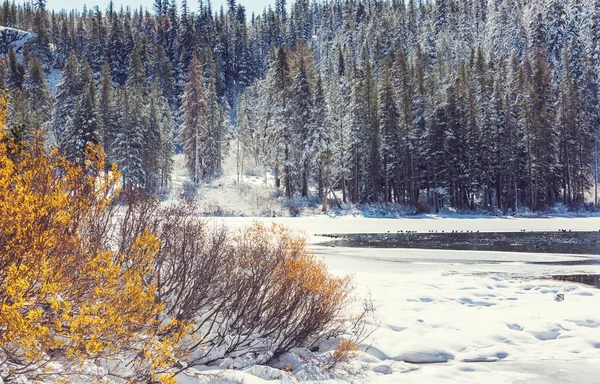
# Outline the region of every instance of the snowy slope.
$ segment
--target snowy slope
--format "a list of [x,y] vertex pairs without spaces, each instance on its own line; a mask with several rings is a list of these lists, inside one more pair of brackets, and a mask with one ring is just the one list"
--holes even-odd
[[[209,182],[203,183],[197,188],[196,203],[199,211],[207,215],[230,216],[242,216],[246,217],[257,216],[287,216],[288,214],[278,199],[274,197],[275,191],[273,174],[263,169],[259,171],[241,173],[238,179],[234,156],[230,156],[224,160],[223,176]],[[172,178],[172,184],[169,202],[177,202],[181,197],[187,185],[192,184],[185,166],[185,159],[183,154],[176,154],[174,160],[174,170]]]
[[20,30],[12,28],[4,27],[0,26],[0,55],[7,55],[11,45],[14,47],[15,51],[18,55],[22,55],[24,46],[34,35],[33,33]]
[[[23,59],[23,53],[24,47],[35,35],[34,33],[12,28],[4,27],[0,26],[0,55],[6,56],[9,51],[9,46],[13,46],[17,55],[17,60],[22,61]],[[62,72],[61,70],[52,67],[46,75],[47,86],[51,92],[55,92]]]

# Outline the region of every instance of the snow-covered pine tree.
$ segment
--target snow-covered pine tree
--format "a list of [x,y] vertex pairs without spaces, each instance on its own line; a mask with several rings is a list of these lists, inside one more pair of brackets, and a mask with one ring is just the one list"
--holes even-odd
[[350,173],[350,142],[351,144],[350,129],[352,112],[350,106],[350,86],[346,74],[345,63],[343,53],[339,45],[336,50],[337,52],[336,59],[329,69],[325,76],[327,87],[327,113],[330,126],[332,143],[331,154],[332,158],[331,177],[333,181],[333,187],[341,189],[343,202],[347,203],[347,183]]
[[77,100],[73,117],[67,124],[69,128],[65,140],[65,147],[67,158],[79,164],[84,164],[85,160],[85,149],[88,144],[97,144],[100,140],[100,135],[99,124],[96,106],[96,99],[95,82],[92,70],[84,57],[80,64],[77,77],[83,93]]
[[226,135],[225,122],[225,116],[218,97],[217,90],[217,81],[216,76],[218,76],[213,67],[210,71],[210,76],[208,80],[208,88],[206,94],[206,138],[204,152],[206,175],[209,177],[216,177],[221,173],[222,167],[222,161],[224,154],[223,148]]
[[115,91],[112,84],[112,76],[109,64],[105,63],[102,68],[97,97],[97,106],[100,134],[104,149],[107,156],[107,169],[115,159],[112,151],[114,147],[114,143],[118,130],[119,116],[118,109],[116,104]]
[[7,84],[9,89],[14,89],[21,88],[23,83],[24,75],[25,71],[23,65],[19,61],[16,55],[13,45],[10,44],[8,54],[8,63]]
[[93,16],[89,20],[89,30],[84,39],[83,52],[94,73],[99,73],[101,70],[106,58],[107,40],[107,27],[104,23],[102,13],[98,7],[96,7],[93,12]]
[[294,52],[295,64],[295,72],[290,90],[290,94],[289,107],[291,112],[290,121],[291,132],[289,132],[291,145],[288,149],[290,154],[290,161],[286,164],[292,175],[298,175],[298,179],[292,181],[293,189],[299,189],[302,196],[307,198],[308,194],[308,185],[310,174],[310,164],[312,155],[310,151],[309,133],[312,118],[311,114],[313,110],[313,90],[312,90],[309,77],[310,65],[312,61],[312,54],[303,41],[299,41]]
[[143,152],[142,157],[143,167],[145,174],[145,189],[150,192],[156,192],[161,184],[162,173],[160,168],[162,155],[162,140],[161,135],[162,131],[161,122],[162,117],[160,109],[162,102],[161,100],[162,96],[161,92],[157,85],[153,85],[149,98],[147,123],[143,131]]
[[529,206],[534,210],[539,210],[550,206],[556,202],[559,195],[559,185],[556,173],[555,141],[556,135],[553,128],[555,119],[554,101],[551,74],[542,49],[536,49],[531,66],[531,75],[528,79],[527,89],[525,97],[524,128],[527,151],[529,192]]
[[269,70],[272,74],[271,78],[272,82],[268,84],[268,91],[273,102],[273,114],[274,120],[272,137],[276,140],[275,143],[277,147],[275,155],[275,162],[274,167],[276,171],[276,178],[279,177],[280,166],[283,168],[284,187],[286,196],[289,200],[292,195],[292,161],[291,152],[293,148],[292,133],[289,120],[291,115],[290,102],[290,90],[293,80],[290,68],[288,48],[281,45],[277,52]]
[[55,145],[63,146],[67,133],[67,127],[68,123],[73,117],[78,98],[82,92],[81,85],[79,81],[78,71],[79,63],[75,55],[71,55],[67,60],[61,74],[54,97],[54,102],[52,114],[52,119],[50,123],[51,131]]
[[379,94],[379,115],[381,130],[381,158],[382,174],[384,186],[383,191],[384,202],[391,202],[398,197],[393,195],[393,190],[398,191],[398,188],[394,188],[399,181],[395,177],[401,171],[402,163],[401,158],[403,155],[400,143],[400,125],[395,90],[392,83],[391,74],[391,70],[388,63],[383,65],[382,72],[382,76]]
[[156,100],[160,132],[160,143],[158,167],[160,171],[160,189],[165,190],[168,186],[170,184],[174,161],[173,162],[174,148],[174,131],[175,123],[171,109],[167,100],[161,93],[161,89],[156,84],[155,87],[157,88],[156,92],[160,95]]
[[32,117],[29,112],[26,92],[19,89],[15,89],[10,92],[8,97],[7,116],[6,115],[7,126],[12,129],[20,128],[18,129],[24,131],[26,139],[29,139],[31,131],[33,130],[30,119]]
[[134,88],[124,87],[119,89],[117,99],[117,103],[120,107],[120,113],[118,127],[113,144],[112,153],[114,157],[114,161],[119,167],[123,180],[123,188],[127,190],[146,187],[146,174],[144,168],[144,127],[147,122],[145,109],[146,105],[140,92],[137,92]]
[[126,85],[131,88],[136,90],[136,92],[141,92],[141,97],[147,97],[149,94],[148,81],[147,83],[146,72],[141,58],[140,51],[140,47],[136,46],[130,56],[130,60],[129,65],[127,71],[127,76]]
[[52,65],[52,56],[50,48],[50,40],[48,24],[48,13],[46,7],[46,0],[35,0],[33,3],[34,18],[32,28],[34,36],[31,46],[31,53],[39,58],[48,69],[50,69]]
[[365,157],[364,180],[368,180],[369,184],[366,184],[363,193],[364,201],[378,202],[379,183],[381,170],[380,166],[380,154],[381,138],[378,115],[379,111],[378,106],[378,98],[377,85],[372,64],[367,56],[366,61],[362,92],[361,96],[362,100],[362,122],[364,125],[364,142],[365,146],[363,150]]
[[323,80],[319,74],[315,87],[309,126],[308,152],[309,152],[308,160],[312,162],[312,167],[317,180],[318,188],[318,193],[322,200],[322,208],[325,212],[328,208],[328,196],[331,183],[332,151],[332,140],[330,132],[331,125],[329,120],[327,104],[324,92]]
[[171,108],[175,110],[178,102],[178,98],[172,65],[167,55],[163,46],[159,45],[155,50],[153,63],[151,80],[159,85]]
[[182,98],[180,111],[182,116],[182,125],[180,137],[186,159],[186,165],[194,183],[198,184],[204,176],[205,161],[204,152],[207,133],[207,113],[206,96],[204,90],[204,80],[202,74],[202,66],[195,52],[188,68],[184,90],[184,94]]
[[111,25],[108,40],[107,60],[111,68],[113,81],[119,85],[124,85],[127,78],[127,63],[130,61],[126,50],[124,32],[122,22],[118,17],[113,17]]
[[48,90],[45,74],[41,64],[37,57],[32,57],[28,60],[28,64],[23,85],[24,91],[26,92],[28,103],[28,110],[30,115],[29,119],[31,126],[36,129],[41,128],[50,120],[52,103],[51,96]]
[[258,99],[258,86],[256,85],[246,89],[239,99],[237,115],[238,119],[234,136],[236,140],[236,165],[237,169],[238,183],[240,182],[240,177],[244,172],[246,164],[246,158],[248,157],[254,167],[265,165],[267,160],[263,146],[265,139],[261,134],[261,131],[264,135],[264,130],[260,130],[260,122],[259,117],[261,114],[257,107],[249,103]]

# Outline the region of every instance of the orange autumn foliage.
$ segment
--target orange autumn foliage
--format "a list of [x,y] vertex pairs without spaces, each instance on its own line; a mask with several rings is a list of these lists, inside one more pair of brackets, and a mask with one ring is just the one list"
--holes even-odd
[[51,361],[61,361],[64,373],[76,373],[83,362],[88,359],[117,357],[130,360],[134,368],[127,378],[130,382],[174,381],[168,371],[175,361],[175,355],[180,353],[177,346],[187,331],[174,321],[166,325],[162,318],[163,306],[156,298],[156,287],[153,270],[154,258],[161,245],[155,235],[145,232],[135,240],[126,252],[118,254],[106,246],[105,231],[110,221],[109,208],[111,201],[118,193],[117,186],[120,175],[113,166],[112,172],[104,173],[104,156],[99,147],[88,146],[85,169],[72,164],[56,151],[47,151],[38,132],[30,143],[14,143],[4,130],[6,98],[0,97],[0,231],[0,364],[7,362],[15,366],[8,376],[36,371],[38,376]]
[[[297,234],[280,225],[267,226],[260,223],[255,223],[240,233],[234,239],[233,253],[230,258],[235,261],[237,278],[241,280],[238,286],[243,286],[249,281],[249,292],[256,291],[259,295],[252,294],[245,300],[263,311],[248,318],[257,318],[262,316],[266,319],[265,323],[256,326],[268,336],[277,335],[271,346],[273,356],[278,356],[293,347],[314,345],[339,333],[340,320],[351,299],[353,284],[350,276],[336,277],[327,270],[326,265],[313,254],[308,247],[306,235]],[[245,314],[249,312],[248,308],[244,307]]]
[[347,362],[351,360],[356,354],[359,349],[359,346],[350,340],[346,339],[342,339],[338,344],[335,349],[333,355],[333,359],[334,365],[341,362]]

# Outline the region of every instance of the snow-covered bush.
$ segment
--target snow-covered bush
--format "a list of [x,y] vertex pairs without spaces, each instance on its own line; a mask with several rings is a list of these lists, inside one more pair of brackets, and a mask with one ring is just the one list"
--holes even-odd
[[191,363],[210,363],[225,358],[251,354],[255,362],[264,363],[294,348],[311,346],[338,334],[341,320],[350,299],[351,283],[349,278],[337,278],[330,275],[323,264],[308,251],[305,238],[279,226],[268,227],[258,224],[233,234],[223,227],[209,228],[188,204],[157,209],[148,206],[148,202],[142,199],[127,209],[120,237],[134,238],[136,232],[148,228],[157,234],[162,244],[156,259],[159,300],[165,303],[165,315],[178,321],[191,323]]

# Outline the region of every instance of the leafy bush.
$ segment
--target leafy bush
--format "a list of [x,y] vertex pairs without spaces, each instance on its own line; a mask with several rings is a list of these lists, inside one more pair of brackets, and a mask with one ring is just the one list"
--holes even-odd
[[31,143],[17,142],[0,128],[0,221],[0,364],[8,363],[13,368],[4,379],[21,374],[43,375],[49,363],[59,361],[62,365],[62,374],[75,373],[86,359],[118,359],[132,364],[125,377],[141,381],[170,381],[168,371],[174,362],[185,328],[178,328],[176,322],[162,322],[163,305],[156,299],[157,283],[154,272],[154,257],[161,246],[157,237],[144,230],[131,240],[126,252],[114,252],[105,246],[111,219],[109,205],[117,191],[118,173],[114,167],[111,173],[102,174],[104,158],[99,147],[88,147],[86,169],[75,166],[55,151],[47,153],[39,134],[34,136]]

